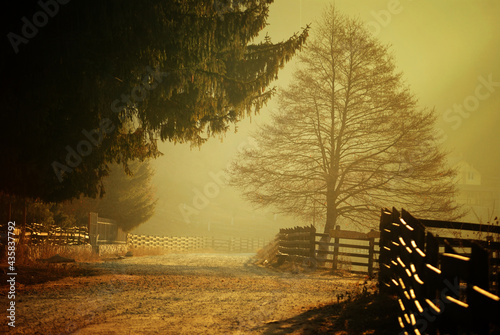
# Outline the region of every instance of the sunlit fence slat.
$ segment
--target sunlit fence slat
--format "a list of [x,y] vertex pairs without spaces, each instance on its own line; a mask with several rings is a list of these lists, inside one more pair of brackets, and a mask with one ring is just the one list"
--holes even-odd
[[381,291],[397,294],[400,310],[398,321],[405,334],[490,334],[491,327],[500,325],[500,298],[498,294],[498,278],[492,256],[498,251],[495,244],[469,240],[463,240],[460,245],[467,244],[470,248],[470,254],[460,254],[453,248],[461,239],[454,239],[453,244],[428,231],[424,223],[429,223],[435,228],[437,223],[442,224],[441,228],[455,229],[462,225],[472,229],[474,224],[462,224],[440,221],[417,220],[403,209],[401,213],[395,209],[382,211],[380,221],[380,261],[379,284]]

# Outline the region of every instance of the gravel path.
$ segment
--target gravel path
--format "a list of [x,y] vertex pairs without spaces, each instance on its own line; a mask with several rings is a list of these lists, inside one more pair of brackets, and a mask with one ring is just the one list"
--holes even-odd
[[[87,275],[64,278],[39,284],[20,286],[17,290],[16,327],[7,329],[5,320],[0,330],[8,330],[8,334],[76,334],[80,335],[95,334],[272,334],[270,325],[299,315],[309,308],[334,301],[337,293],[353,289],[361,280],[355,277],[342,278],[310,273],[283,273],[271,268],[263,268],[251,264],[253,254],[169,254],[158,256],[134,257],[121,260],[98,263],[77,264],[77,266],[88,271]],[[3,296],[5,287],[1,287]],[[292,332],[300,335],[304,332]]]

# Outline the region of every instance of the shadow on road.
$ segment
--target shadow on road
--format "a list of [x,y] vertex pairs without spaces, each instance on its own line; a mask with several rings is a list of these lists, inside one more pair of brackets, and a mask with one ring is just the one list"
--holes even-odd
[[369,335],[391,335],[398,334],[400,329],[397,323],[396,315],[398,308],[396,301],[391,297],[383,295],[371,295],[357,298],[352,301],[321,306],[307,311],[289,319],[277,321],[270,321],[259,329],[265,335],[302,334]]

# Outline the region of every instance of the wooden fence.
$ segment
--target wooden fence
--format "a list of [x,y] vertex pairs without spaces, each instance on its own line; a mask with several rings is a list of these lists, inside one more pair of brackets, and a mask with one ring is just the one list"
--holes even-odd
[[[382,291],[397,293],[400,312],[398,318],[403,334],[490,334],[491,328],[500,326],[500,297],[491,292],[490,287],[492,281],[491,251],[482,247],[480,243],[468,240],[471,251],[469,255],[458,254],[446,239],[441,239],[428,231],[423,223],[429,224],[430,221],[416,219],[403,209],[401,215],[396,209],[382,211],[380,222],[380,261],[379,284]],[[443,222],[435,222],[438,227],[449,227]],[[489,247],[498,248],[498,244],[490,242]],[[440,243],[444,245],[444,252],[440,252]]]
[[[318,257],[318,261],[332,262],[332,270],[336,270],[343,265],[348,265],[350,268],[350,272],[357,273],[366,273],[370,276],[374,276],[374,272],[378,267],[378,259],[379,251],[378,244],[379,233],[372,231],[366,234],[354,231],[340,230],[340,226],[337,226],[335,230],[331,230],[329,236],[333,238],[333,242],[327,243],[321,240],[325,240],[325,234],[317,234],[321,239],[315,243],[319,246],[318,255],[321,254],[322,245],[326,245],[334,249],[328,252],[332,254],[332,259],[322,259]],[[362,268],[364,270],[357,270],[353,267]]]
[[278,235],[278,263],[281,264],[288,260],[299,261],[303,263],[313,261],[315,260],[315,242],[316,230],[314,226],[307,227],[300,227],[281,229]]
[[[19,236],[23,236],[24,243],[33,246],[49,244],[62,246],[91,245],[94,252],[98,254],[118,254],[125,253],[129,247],[136,248],[140,247],[151,248],[160,248],[173,251],[189,251],[206,250],[235,253],[253,253],[266,246],[273,240],[269,238],[255,238],[235,237],[219,238],[211,236],[197,237],[189,236],[185,237],[167,236],[152,236],[127,234],[120,228],[115,220],[100,217],[97,213],[90,212],[89,217],[89,222],[87,226],[76,227],[62,227],[54,225],[45,225],[34,223],[27,224],[24,232],[17,228],[15,232],[19,243]],[[6,245],[6,236],[0,236],[0,246]],[[0,224],[0,228],[4,227],[6,232],[6,226]]]
[[180,237],[170,236],[138,235],[130,234],[128,236],[128,244],[133,248],[143,247],[150,248],[158,248],[175,251],[193,251],[206,249],[223,252],[240,253],[252,253],[265,246],[271,241],[269,239],[257,238],[220,238],[204,236],[195,237],[191,236]]
[[288,260],[298,261],[304,264],[327,269],[338,270],[343,266],[350,266],[350,272],[359,273],[365,273],[373,277],[374,272],[377,267],[377,261],[379,252],[378,247],[378,232],[371,232],[367,234],[353,231],[340,230],[339,226],[329,234],[317,233],[315,227],[311,226],[309,227],[298,227],[285,229],[281,229],[277,237],[278,241],[278,263],[281,264]]
[[23,232],[20,228],[16,230],[16,235],[24,237],[24,243],[31,245],[51,244],[52,245],[85,245],[89,244],[93,245],[104,244],[125,244],[127,241],[127,235],[117,224],[114,220],[99,217],[97,213],[89,213],[89,222],[87,226],[79,226],[63,227],[56,225],[45,225],[37,223],[27,223]]
[[[62,227],[55,225],[44,225],[36,223],[27,223],[25,229],[23,237],[26,244],[33,245],[49,244],[54,245],[84,245],[89,243],[88,229],[84,226]],[[15,233],[18,237],[22,235],[21,229],[17,229]]]
[[91,212],[89,215],[89,228],[88,228],[91,246],[92,244],[94,246],[102,244],[127,244],[127,234],[119,226],[115,220],[105,218],[101,217],[96,213]]

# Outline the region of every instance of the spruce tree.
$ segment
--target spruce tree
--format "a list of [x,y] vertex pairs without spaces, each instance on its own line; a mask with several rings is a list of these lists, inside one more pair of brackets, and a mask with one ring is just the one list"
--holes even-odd
[[[306,41],[308,29],[280,43],[272,43],[269,38],[261,43],[252,43],[265,26],[271,1],[248,0],[234,1],[231,7],[209,0],[147,0],[143,1],[121,0],[99,1],[71,1],[64,5],[52,0],[50,9],[37,2],[8,2],[4,10],[2,49],[0,85],[3,112],[0,121],[0,144],[3,161],[3,172],[0,176],[1,190],[7,193],[53,201],[75,198],[81,195],[95,197],[102,193],[102,178],[109,174],[109,163],[123,164],[127,170],[127,161],[158,157],[157,141],[187,142],[201,146],[210,136],[220,136],[245,116],[258,112],[273,94],[270,84],[284,65]],[[46,14],[48,20],[45,25],[37,21],[39,11]]]

